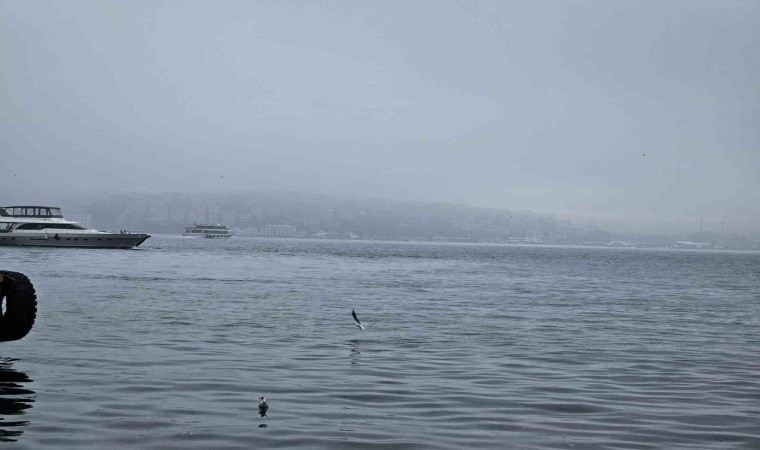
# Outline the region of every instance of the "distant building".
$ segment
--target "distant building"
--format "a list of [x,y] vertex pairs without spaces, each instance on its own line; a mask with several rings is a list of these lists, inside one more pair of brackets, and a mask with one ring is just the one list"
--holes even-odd
[[453,237],[437,236],[433,236],[431,239],[432,242],[450,242],[454,243],[458,242],[463,243],[467,243],[474,242],[473,238],[467,237]]
[[677,241],[673,247],[679,248],[702,249],[707,249],[713,247],[712,243],[699,242],[683,241]]
[[73,221],[78,223],[82,226],[86,228],[92,228],[92,216],[89,214],[71,214],[67,213],[65,216],[65,220]]
[[540,239],[533,237],[529,237],[519,238],[513,237],[508,239],[507,238],[506,243],[511,244],[540,244],[544,242]]
[[326,239],[343,240],[353,240],[358,239],[361,237],[351,232],[339,233],[320,232],[311,235],[312,238]]
[[267,225],[266,227],[262,228],[261,233],[263,236],[278,237],[294,237],[296,230],[294,226],[286,225]]
[[607,246],[616,247],[634,247],[635,245],[633,242],[621,240],[614,240],[616,241],[611,241],[607,243]]

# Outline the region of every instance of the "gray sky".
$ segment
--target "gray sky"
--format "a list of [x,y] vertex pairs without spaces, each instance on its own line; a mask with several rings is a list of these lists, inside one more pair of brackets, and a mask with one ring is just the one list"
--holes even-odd
[[760,1],[744,1],[405,1],[359,2],[201,1],[43,2],[0,0],[0,181],[1,203],[45,203],[45,193],[84,190],[161,192],[182,191],[300,190],[451,202],[581,216],[679,222],[701,219],[758,226],[760,217]]

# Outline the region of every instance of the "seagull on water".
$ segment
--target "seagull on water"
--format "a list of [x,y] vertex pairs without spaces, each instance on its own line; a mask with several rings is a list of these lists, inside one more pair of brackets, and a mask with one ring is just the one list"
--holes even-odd
[[361,322],[358,318],[354,310],[352,308],[352,315],[355,321],[356,326],[362,331],[366,330],[365,329]]
[[267,411],[269,407],[265,397],[263,397],[263,396],[259,398],[260,402],[259,403],[259,411],[262,417],[266,416]]

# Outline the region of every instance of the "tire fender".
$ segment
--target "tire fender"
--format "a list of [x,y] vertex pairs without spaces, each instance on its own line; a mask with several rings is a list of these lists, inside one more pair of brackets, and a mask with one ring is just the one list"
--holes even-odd
[[20,339],[27,335],[32,328],[36,318],[37,309],[36,292],[31,282],[27,276],[21,273],[8,271],[0,271],[0,300],[5,308],[0,314],[0,341],[11,341]]

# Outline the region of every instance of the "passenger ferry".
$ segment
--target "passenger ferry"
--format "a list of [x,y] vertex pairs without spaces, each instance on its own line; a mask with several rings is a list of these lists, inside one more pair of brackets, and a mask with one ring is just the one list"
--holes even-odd
[[195,223],[191,226],[186,226],[183,236],[193,237],[216,238],[229,238],[231,235],[227,226],[219,223],[211,224],[201,224]]
[[40,206],[9,206],[0,208],[0,245],[66,247],[115,248],[132,248],[140,245],[151,236],[146,233],[123,230],[116,232],[101,231],[81,226],[76,222],[64,219],[60,207]]

